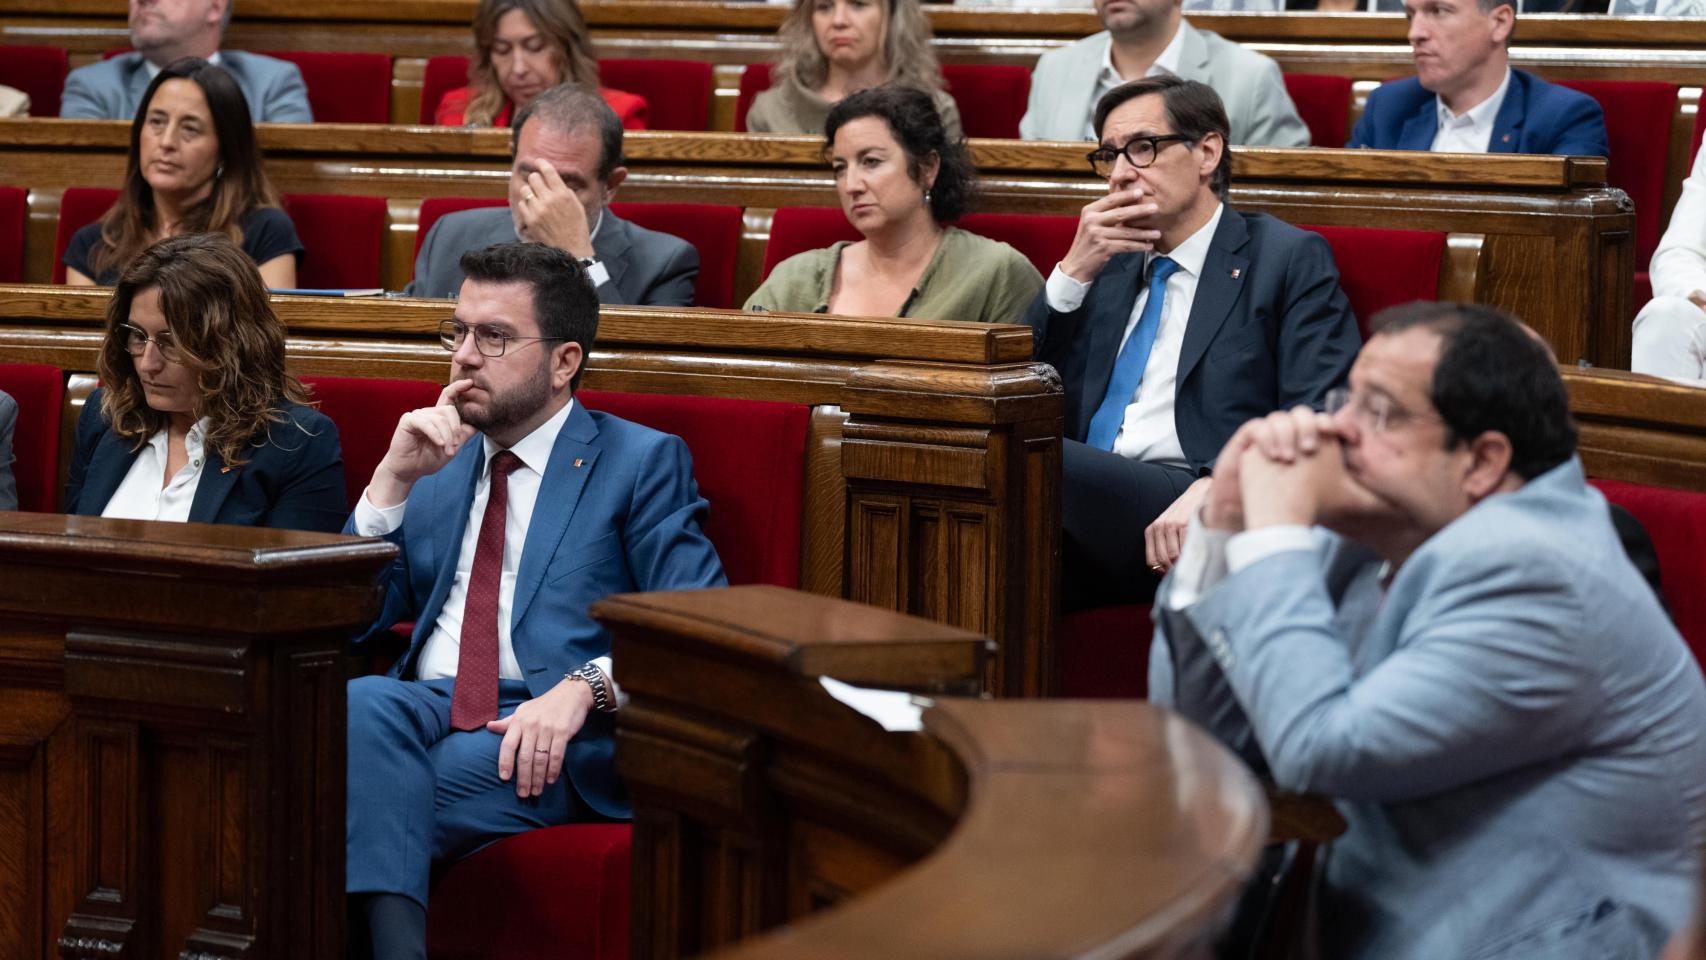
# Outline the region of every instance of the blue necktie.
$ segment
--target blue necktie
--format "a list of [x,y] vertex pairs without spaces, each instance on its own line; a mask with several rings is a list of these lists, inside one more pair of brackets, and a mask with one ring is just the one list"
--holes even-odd
[[1111,451],[1125,418],[1125,410],[1131,402],[1140,383],[1154,344],[1164,303],[1166,280],[1180,265],[1164,255],[1152,260],[1148,295],[1137,325],[1118,354],[1106,393],[1090,422],[1086,442],[1089,446]]

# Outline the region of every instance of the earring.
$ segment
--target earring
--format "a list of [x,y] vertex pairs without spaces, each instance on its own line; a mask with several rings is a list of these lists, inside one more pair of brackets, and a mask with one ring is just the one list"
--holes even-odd
[[930,188],[927,188],[924,192],[924,200],[927,205],[932,202],[932,192]]
[[223,174],[223,164],[216,165],[215,179],[221,178]]

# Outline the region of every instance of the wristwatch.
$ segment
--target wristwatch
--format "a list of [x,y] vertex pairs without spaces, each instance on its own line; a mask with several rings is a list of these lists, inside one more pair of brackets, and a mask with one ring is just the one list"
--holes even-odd
[[585,269],[589,278],[595,287],[602,285],[610,280],[607,268],[595,257],[597,256],[576,258]]
[[593,696],[594,708],[599,711],[609,713],[616,711],[617,706],[610,692],[608,681],[603,671],[595,664],[589,662],[567,676],[568,678],[579,679],[587,684]]

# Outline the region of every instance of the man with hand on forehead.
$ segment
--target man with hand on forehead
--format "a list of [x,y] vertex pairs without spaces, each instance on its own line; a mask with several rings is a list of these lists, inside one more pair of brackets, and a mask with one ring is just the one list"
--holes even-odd
[[1097,173],[1108,179],[1109,194],[1085,206],[1071,247],[1026,315],[1037,359],[1053,364],[1063,379],[1067,401],[1063,467],[1063,593],[1068,609],[1144,601],[1153,589],[1155,577],[1177,559],[1188,521],[1208,491],[1219,450],[1243,421],[1297,404],[1318,405],[1345,376],[1361,341],[1326,240],[1263,214],[1246,214],[1229,208],[1228,119],[1217,94],[1203,83],[1160,75],[1115,87],[1096,105],[1095,126],[1100,147],[1088,157]]
[[508,187],[508,206],[479,208],[444,215],[433,225],[420,245],[407,295],[426,297],[455,297],[464,279],[458,261],[465,252],[519,239],[555,247],[579,260],[593,281],[600,303],[681,307],[692,303],[699,264],[699,253],[681,238],[640,227],[616,216],[608,207],[627,175],[622,156],[623,130],[620,119],[596,91],[565,83],[543,92],[519,112],[512,129],[514,157]]
[[384,605],[368,636],[381,635],[397,622],[415,621],[408,649],[388,674],[350,681],[346,885],[353,942],[371,945],[375,958],[424,958],[428,882],[432,863],[460,858],[496,838],[546,825],[629,817],[629,805],[613,767],[613,717],[621,699],[612,674],[609,636],[586,612],[590,603],[614,593],[722,586],[725,581],[718,556],[702,530],[708,506],[698,493],[683,440],[582,407],[574,398],[596,330],[599,305],[585,270],[566,253],[544,244],[511,242],[462,256],[463,282],[454,318],[441,324],[442,343],[451,353],[451,381],[434,406],[405,413],[345,532],[391,539],[402,552],[382,578]]

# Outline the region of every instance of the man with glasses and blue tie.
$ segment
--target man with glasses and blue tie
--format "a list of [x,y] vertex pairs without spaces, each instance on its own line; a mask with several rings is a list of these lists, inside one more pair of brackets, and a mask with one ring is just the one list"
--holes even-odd
[[544,244],[515,242],[469,252],[459,262],[465,276],[454,318],[443,322],[440,335],[451,354],[451,379],[436,405],[404,414],[345,532],[387,537],[400,547],[400,557],[383,578],[384,606],[369,636],[407,620],[416,623],[407,651],[386,676],[361,677],[348,684],[349,727],[346,888],[350,896],[352,941],[378,958],[425,958],[426,904],[431,865],[466,855],[493,839],[541,826],[629,816],[627,800],[613,768],[613,715],[621,698],[611,675],[610,638],[588,615],[588,604],[614,593],[722,586],[720,559],[702,531],[708,505],[696,490],[689,451],[681,439],[584,408],[574,397],[596,332],[599,301],[586,271],[570,254]]
[[1063,466],[1063,594],[1068,610],[1145,601],[1155,582],[1144,571],[1165,572],[1179,555],[1188,522],[1210,487],[1215,458],[1236,429],[1248,419],[1299,404],[1320,406],[1329,390],[1343,382],[1361,341],[1327,241],[1263,214],[1243,214],[1224,203],[1230,184],[1227,116],[1215,91],[1199,82],[1161,75],[1127,83],[1108,92],[1096,106],[1095,125],[1100,147],[1088,157],[1097,174],[1108,178],[1109,194],[1085,206],[1072,245],[1027,313],[1037,359],[1053,364],[1064,381],[1067,403]]

